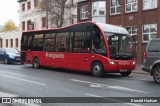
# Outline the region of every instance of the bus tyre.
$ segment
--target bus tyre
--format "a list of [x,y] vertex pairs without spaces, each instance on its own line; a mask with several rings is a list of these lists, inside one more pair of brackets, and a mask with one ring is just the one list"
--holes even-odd
[[104,75],[104,71],[103,66],[100,62],[95,62],[92,64],[91,71],[93,76],[98,77],[102,77]]
[[156,67],[153,71],[153,79],[154,79],[156,83],[160,84],[160,66]]
[[130,75],[131,73],[131,71],[126,71],[128,72],[120,72],[121,75],[126,77]]
[[40,68],[39,61],[40,60],[36,57],[35,59],[34,57],[32,64],[33,68],[37,68],[36,69]]

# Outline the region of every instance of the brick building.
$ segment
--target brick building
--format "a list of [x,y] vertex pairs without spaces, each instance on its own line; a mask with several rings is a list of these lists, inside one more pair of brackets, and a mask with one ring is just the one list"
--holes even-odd
[[143,61],[143,51],[145,50],[148,40],[153,38],[160,37],[160,30],[156,30],[159,29],[160,29],[160,1],[158,0],[79,0],[77,8],[77,18],[78,22],[87,21],[93,21],[107,23],[116,25],[120,25],[124,27],[129,31],[133,38],[135,46],[135,54],[137,61],[137,63],[142,63]]

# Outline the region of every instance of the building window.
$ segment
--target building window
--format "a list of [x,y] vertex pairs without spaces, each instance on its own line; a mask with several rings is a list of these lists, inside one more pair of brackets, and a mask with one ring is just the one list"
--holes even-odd
[[127,26],[126,28],[132,37],[133,38],[133,42],[136,43],[137,43],[137,26]]
[[111,15],[118,14],[120,14],[121,9],[120,0],[111,0],[111,4],[110,9]]
[[151,9],[156,8],[157,8],[157,0],[143,0],[143,10]]
[[84,5],[80,7],[80,19],[84,20],[82,19],[88,19],[88,5]]
[[42,28],[46,28],[46,17],[43,17],[42,20]]
[[2,48],[3,47],[2,42],[3,41],[0,37],[0,48]]
[[22,22],[22,31],[25,31],[25,22]]
[[106,7],[105,3],[106,5],[105,1],[101,1],[97,2],[93,2],[92,5],[92,16],[104,16],[105,14]]
[[157,24],[145,24],[147,25],[143,25],[143,34],[142,38],[143,42],[147,42],[149,40],[153,38],[156,38],[157,34]]
[[138,5],[137,0],[126,0],[126,12],[132,12],[137,11],[137,3]]
[[34,0],[34,7],[38,7],[38,0]]
[[28,10],[31,9],[31,2],[28,2],[27,4]]
[[31,20],[28,20],[27,23],[27,30],[31,30],[30,29]]
[[16,38],[16,47],[18,47],[18,38]]
[[8,39],[6,39],[6,47],[8,47]]
[[12,49],[13,45],[13,39],[10,39],[10,44],[11,44],[10,46]]
[[22,4],[22,10],[24,13],[25,9],[25,4]]

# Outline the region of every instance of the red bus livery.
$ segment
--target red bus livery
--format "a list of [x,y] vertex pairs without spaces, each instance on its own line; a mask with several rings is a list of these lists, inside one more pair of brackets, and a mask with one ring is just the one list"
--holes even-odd
[[130,35],[126,29],[121,27],[108,24],[99,23],[91,22],[83,22],[66,27],[43,30],[31,31],[27,32],[23,32],[21,42],[21,63],[30,64],[35,68],[39,68],[41,66],[60,68],[90,72],[95,76],[99,77],[104,75],[104,73],[119,73],[124,76],[128,76],[135,68],[135,59],[133,53],[133,44],[132,39]]

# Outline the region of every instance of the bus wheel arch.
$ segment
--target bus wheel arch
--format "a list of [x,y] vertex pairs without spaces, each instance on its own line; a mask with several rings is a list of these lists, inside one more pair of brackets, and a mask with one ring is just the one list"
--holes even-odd
[[104,76],[104,67],[102,63],[103,62],[97,61],[99,60],[94,60],[91,65],[91,71],[92,75],[96,77],[100,77]]
[[36,56],[35,56],[32,61],[32,67],[37,69],[40,68],[40,62],[38,57]]

